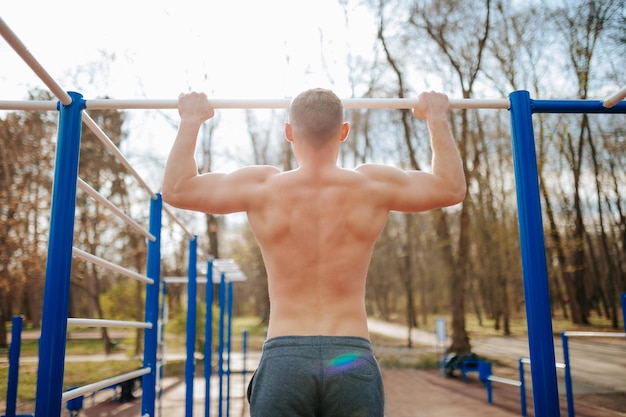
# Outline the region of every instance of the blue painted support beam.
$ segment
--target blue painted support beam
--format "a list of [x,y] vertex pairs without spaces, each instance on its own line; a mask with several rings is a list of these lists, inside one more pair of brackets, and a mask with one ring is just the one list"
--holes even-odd
[[198,246],[198,239],[196,235],[189,243],[189,265],[187,268],[187,344],[186,342],[187,352],[185,363],[185,416],[189,417],[193,417],[193,381],[196,374],[196,322],[198,306],[197,307],[198,281],[197,279],[198,275],[196,268],[196,253]]
[[622,101],[610,108],[603,107],[603,102],[599,100],[539,100],[533,99],[531,102],[531,109],[532,113],[582,113],[613,114],[621,114],[626,113],[626,101]]
[[57,415],[61,414],[68,313],[75,211],[76,205],[76,192],[82,123],[82,111],[85,107],[85,101],[79,93],[69,92],[73,102],[67,105],[58,104],[59,116],[58,135],[55,164],[50,220],[46,273],[41,329],[38,372],[36,394],[35,415],[42,416]]
[[224,383],[223,385],[224,369],[224,337],[225,327],[224,323],[226,306],[225,294],[226,290],[225,274],[221,273],[219,288],[219,309],[218,340],[218,367],[219,391],[217,408],[218,406],[218,417],[222,417],[223,413],[223,391]]
[[214,300],[213,287],[213,262],[212,260],[208,262],[207,269],[207,281],[205,290],[206,294],[205,331],[204,361],[205,394],[205,417],[210,417],[210,411],[211,386],[212,364],[213,327],[213,304]]
[[622,322],[624,325],[624,333],[626,333],[626,292],[623,292],[622,295]]
[[7,387],[7,395],[6,400],[5,417],[16,417],[16,413],[17,393],[19,381],[19,362],[21,350],[21,337],[23,321],[23,316],[14,316],[12,319],[11,340],[9,354],[9,365]]
[[186,417],[193,417],[193,402],[195,369],[195,351],[196,333],[197,309],[197,235],[193,239],[189,241],[188,276],[188,282],[187,286],[188,294],[187,319],[186,328],[186,351],[185,374],[186,392],[185,413]]
[[226,411],[226,415],[230,417],[230,403],[231,381],[231,365],[232,343],[232,329],[233,307],[233,281],[227,283],[227,306],[228,310],[227,327],[227,388]]
[[569,354],[569,350],[568,337],[565,331],[560,334],[561,336],[562,343],[565,368],[565,383],[568,417],[575,417],[574,399],[571,370]]
[[155,241],[148,241],[147,270],[147,276],[155,281],[153,284],[147,286],[146,293],[146,298],[145,321],[152,324],[152,328],[144,330],[144,357],[143,364],[144,368],[150,368],[151,372],[143,376],[142,381],[142,416],[154,417],[156,394],[157,362],[158,332],[158,324],[161,265],[161,249],[160,245],[161,237],[162,213],[162,196],[157,193],[157,199],[151,199],[149,232],[156,238]]
[[535,417],[560,417],[558,389],[555,362],[555,357],[547,266],[540,200],[536,154],[532,117],[531,101],[528,91],[515,91],[509,95],[510,102],[513,154],[516,184],[520,240],[527,320]]

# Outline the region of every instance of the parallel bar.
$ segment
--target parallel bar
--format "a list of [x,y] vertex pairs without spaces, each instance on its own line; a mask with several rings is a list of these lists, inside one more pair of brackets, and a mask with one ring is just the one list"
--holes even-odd
[[[87,101],[87,109],[93,110],[116,109],[120,110],[141,109],[177,109],[177,100],[167,99],[94,99]],[[418,99],[403,98],[347,98],[342,100],[345,109],[413,109]],[[285,98],[283,99],[208,99],[215,109],[288,109],[291,99]],[[510,106],[509,99],[450,99],[450,106],[454,109],[500,109],[507,110]],[[0,101],[0,110],[56,110],[56,103],[51,101]]]
[[500,383],[514,386],[519,387],[523,384],[519,381],[507,378],[492,375],[487,378],[491,381]]
[[608,97],[603,100],[603,106],[607,108],[611,108],[615,106],[617,103],[626,98],[626,86],[621,89],[612,95]]
[[68,326],[96,327],[119,328],[137,328],[152,329],[152,323],[131,321],[112,320],[98,319],[74,318],[68,318],[67,321]]
[[103,267],[117,273],[119,273],[128,277],[144,283],[153,284],[154,280],[123,267],[106,260],[77,248],[73,246],[72,250],[72,254],[76,257],[81,259]]
[[48,73],[30,52],[17,36],[4,21],[0,16],[0,33],[14,50],[35,73],[41,80],[64,105],[68,105],[72,102],[72,98],[70,96]]
[[[566,367],[565,363],[559,362],[555,362],[555,368],[559,369],[563,369]],[[531,365],[531,361],[530,358],[522,358],[521,357],[520,362],[523,363]]]
[[121,219],[132,228],[134,229],[151,241],[155,241],[156,238],[131,218],[125,213],[94,189],[82,179],[78,178],[77,186],[83,191],[99,202],[107,207],[117,215]]
[[106,387],[133,379],[147,374],[151,372],[151,368],[145,368],[130,372],[114,377],[106,379],[96,383],[90,384],[64,392],[62,396],[62,400],[65,401],[73,399],[85,394],[93,392]]
[[105,133],[86,112],[83,112],[83,122],[100,140],[104,145],[118,160],[149,194],[153,200],[157,198],[156,194],[152,191],[148,185],[132,166],[112,141],[108,137]]
[[612,332],[593,332],[571,331],[567,331],[563,334],[568,337],[605,337],[609,338],[611,337],[624,338],[626,335],[626,333]]
[[56,111],[58,101],[48,100],[45,101],[41,100],[18,101],[16,100],[0,100],[0,110],[15,110],[38,111]]

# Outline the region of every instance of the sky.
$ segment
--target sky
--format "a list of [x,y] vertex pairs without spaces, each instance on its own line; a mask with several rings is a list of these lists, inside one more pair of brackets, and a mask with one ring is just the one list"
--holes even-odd
[[[202,91],[215,98],[275,98],[292,97],[307,87],[331,87],[341,97],[350,97],[348,55],[370,55],[375,43],[376,23],[371,14],[355,0],[343,1],[345,8],[336,0],[204,0],[135,0],[98,2],[79,0],[24,0],[3,2],[0,16],[48,72],[67,91],[79,91],[86,99],[106,96],[121,99],[139,98],[160,99],[175,99],[181,92]],[[176,111],[162,113],[131,111],[128,140],[123,150],[136,157],[145,151],[150,157],[164,160],[173,140],[172,122],[177,120]],[[47,88],[4,40],[0,38],[0,100],[24,100],[31,88]],[[249,150],[242,113],[224,109],[216,136],[216,154],[225,156],[214,161],[224,163],[224,170],[233,170],[241,161],[228,160],[231,155],[245,155]],[[157,186],[159,178],[152,182]]]
[[[2,2],[0,16],[39,62],[64,90],[80,92],[86,99],[106,96],[119,99],[176,99],[181,92],[202,91],[215,98],[275,98],[292,97],[306,88],[317,87],[331,88],[341,97],[351,96],[347,55],[370,55],[376,42],[376,23],[371,14],[354,0],[343,0],[345,7],[340,6],[340,0],[111,0],[104,2],[77,0],[22,0]],[[159,192],[166,158],[175,136],[176,111],[154,111],[130,110],[127,125],[128,137],[120,150],[153,190]],[[213,143],[213,170],[230,171],[252,160],[243,111],[221,109]],[[0,38],[0,100],[24,100],[33,88],[48,89],[4,39]]]
[[[62,80],[72,70],[101,60],[102,53],[115,54],[115,62],[110,66],[111,76],[107,86],[98,86],[117,98],[175,98],[180,91],[201,90],[220,98],[269,98],[290,96],[305,88],[318,85],[335,88],[340,95],[349,95],[345,57],[349,49],[358,52],[374,47],[375,24],[362,7],[347,5],[350,10],[348,24],[344,11],[337,0],[290,0],[178,1],[144,0],[96,2],[69,0],[49,1],[41,0],[4,2],[0,15],[53,77]],[[0,84],[3,97],[23,99],[25,89],[39,83],[6,43],[0,45],[1,63]]]

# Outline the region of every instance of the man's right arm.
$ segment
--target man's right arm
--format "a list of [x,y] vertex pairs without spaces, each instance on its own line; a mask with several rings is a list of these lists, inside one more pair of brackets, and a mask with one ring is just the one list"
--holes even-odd
[[239,169],[231,173],[211,173],[199,174],[195,156],[196,141],[202,123],[213,116],[213,110],[204,94],[200,93],[190,93],[179,97],[178,107],[181,118],[178,132],[167,161],[165,169],[162,187],[162,193],[164,201],[173,206],[185,209],[216,214],[223,214],[248,210],[256,197],[255,191],[259,190],[259,186],[271,175],[278,173],[277,168],[265,166],[252,166]]

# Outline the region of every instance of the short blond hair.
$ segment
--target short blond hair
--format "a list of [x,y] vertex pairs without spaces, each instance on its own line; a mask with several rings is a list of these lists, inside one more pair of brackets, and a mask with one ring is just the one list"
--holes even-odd
[[289,122],[303,135],[311,139],[322,143],[340,134],[344,118],[342,102],[336,94],[330,90],[319,88],[313,88],[305,91],[296,96],[291,102],[289,110]]

